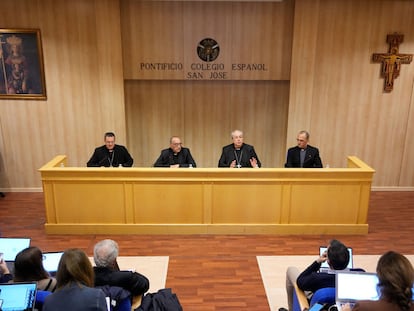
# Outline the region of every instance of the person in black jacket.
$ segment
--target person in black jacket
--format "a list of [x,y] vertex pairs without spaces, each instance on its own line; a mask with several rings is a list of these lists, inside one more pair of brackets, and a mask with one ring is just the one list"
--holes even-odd
[[[294,283],[296,282],[299,288],[304,291],[309,292],[311,294],[322,288],[331,287],[335,287],[335,270],[343,270],[347,268],[350,259],[350,255],[347,247],[341,242],[337,240],[331,240],[326,251],[321,255],[309,266],[300,274],[297,267],[288,267],[286,275],[286,289],[287,293],[289,310],[293,310],[293,299]],[[328,272],[319,272],[321,265],[326,260],[331,270]],[[279,307],[279,311],[283,311],[287,309]],[[355,271],[364,271],[361,269],[355,269]]]
[[177,136],[172,136],[170,139],[170,147],[161,151],[161,153],[159,157],[154,164],[154,167],[168,167],[172,168],[185,167],[196,167],[196,163],[193,158],[189,149],[182,146],[181,139]]
[[133,297],[139,297],[149,290],[149,280],[143,275],[139,273],[130,271],[120,271],[117,261],[119,250],[118,244],[114,241],[109,239],[105,239],[97,243],[94,248],[94,261],[96,266],[94,267],[95,277],[95,286],[103,286],[107,285],[121,287],[130,292]]
[[115,134],[112,132],[108,132],[104,134],[104,139],[105,145],[95,148],[93,155],[87,163],[87,167],[116,167],[120,166],[127,167],[131,167],[133,164],[133,159],[126,148],[125,146],[115,144]]
[[288,149],[287,155],[287,159],[285,165],[286,168],[292,167],[315,168],[321,168],[323,167],[318,148],[312,146],[308,144],[309,138],[309,133],[306,131],[300,131],[297,136],[297,146]]
[[257,168],[261,167],[261,163],[257,155],[253,146],[244,143],[243,132],[239,130],[234,130],[231,134],[232,139],[233,143],[229,145],[223,147],[221,156],[218,163],[218,167],[242,168],[247,167],[253,168]]

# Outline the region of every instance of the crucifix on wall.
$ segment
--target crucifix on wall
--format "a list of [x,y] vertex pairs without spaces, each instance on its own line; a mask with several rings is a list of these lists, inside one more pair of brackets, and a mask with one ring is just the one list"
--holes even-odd
[[373,62],[382,63],[381,72],[381,77],[385,78],[384,87],[384,92],[392,92],[393,88],[394,79],[399,76],[401,64],[407,64],[411,63],[414,54],[398,54],[399,46],[403,41],[404,35],[396,33],[392,34],[387,34],[387,42],[389,45],[389,53],[374,53],[372,57]]

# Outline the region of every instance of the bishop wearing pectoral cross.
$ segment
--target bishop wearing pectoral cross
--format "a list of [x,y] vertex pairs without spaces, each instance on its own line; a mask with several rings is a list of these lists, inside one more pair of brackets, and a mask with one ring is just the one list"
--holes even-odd
[[243,168],[257,168],[261,167],[261,163],[257,155],[253,146],[244,143],[243,131],[238,130],[234,130],[231,134],[231,136],[233,143],[229,145],[223,147],[221,156],[219,160],[218,167]]

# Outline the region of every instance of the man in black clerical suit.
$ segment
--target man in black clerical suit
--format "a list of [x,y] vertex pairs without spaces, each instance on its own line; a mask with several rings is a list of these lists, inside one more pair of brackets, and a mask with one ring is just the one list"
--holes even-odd
[[308,144],[309,138],[309,133],[306,131],[300,131],[297,136],[297,146],[288,149],[287,156],[287,160],[284,166],[288,168],[291,167],[316,168],[321,168],[323,167],[318,148],[312,146]]
[[180,138],[176,136],[172,136],[170,139],[170,147],[161,151],[161,153],[159,157],[154,164],[154,167],[168,167],[172,168],[185,167],[196,167],[196,164],[193,158],[189,149],[182,146],[182,143]]
[[133,159],[126,148],[125,146],[115,144],[115,134],[111,132],[107,132],[104,136],[105,145],[96,148],[91,158],[87,163],[87,167],[116,167],[120,166],[127,167],[131,167],[133,164]]
[[231,135],[233,142],[232,144],[223,147],[221,156],[219,160],[218,167],[242,168],[246,167],[250,167],[257,168],[261,167],[261,163],[255,151],[254,146],[243,143],[243,132],[239,130],[234,130]]

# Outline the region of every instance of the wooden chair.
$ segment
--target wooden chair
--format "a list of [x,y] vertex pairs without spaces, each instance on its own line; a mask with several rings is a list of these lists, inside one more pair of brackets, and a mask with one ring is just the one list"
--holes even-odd
[[313,295],[310,302],[309,302],[304,292],[295,284],[294,286],[293,309],[295,311],[302,311],[307,310],[311,307],[316,303],[334,305],[335,303],[335,288],[333,287],[322,288],[316,291]]
[[307,298],[305,294],[297,285],[298,284],[294,284],[293,301],[293,310],[296,311],[304,311],[309,309],[309,303]]

